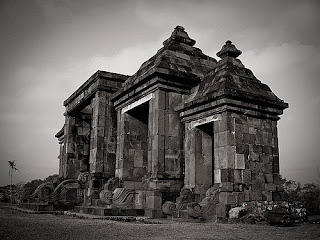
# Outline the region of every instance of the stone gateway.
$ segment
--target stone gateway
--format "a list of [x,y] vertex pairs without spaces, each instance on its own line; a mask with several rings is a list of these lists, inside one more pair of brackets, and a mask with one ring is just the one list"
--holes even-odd
[[238,58],[242,53],[228,40],[217,54],[219,61],[205,54],[198,48],[194,47],[196,41],[191,39],[183,27],[177,26],[158,52],[143,64],[135,74],[130,76],[102,71],[97,71],[64,102],[65,110],[65,125],[56,135],[60,144],[60,163],[59,174],[61,181],[72,180],[72,185],[65,186],[60,184],[60,201],[75,201],[80,204],[74,208],[78,212],[108,215],[141,215],[157,218],[167,215],[177,218],[202,218],[225,217],[230,208],[263,200],[270,201],[279,199],[283,190],[280,182],[277,122],[288,104],[276,96],[267,85],[258,80],[250,70],[246,68]]

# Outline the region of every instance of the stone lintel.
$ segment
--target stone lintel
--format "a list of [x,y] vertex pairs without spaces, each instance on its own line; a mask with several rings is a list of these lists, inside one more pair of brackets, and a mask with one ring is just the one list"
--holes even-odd
[[143,97],[128,105],[121,109],[121,114],[122,114],[142,104],[146,102],[147,102],[153,98],[154,98],[154,93],[151,93]]
[[214,116],[209,116],[204,118],[192,121],[190,125],[190,128],[192,128],[208,123],[221,120],[221,118],[222,117],[218,116],[212,115]]

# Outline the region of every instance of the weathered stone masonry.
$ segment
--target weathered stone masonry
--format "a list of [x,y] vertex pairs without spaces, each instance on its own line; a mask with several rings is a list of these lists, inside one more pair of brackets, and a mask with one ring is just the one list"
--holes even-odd
[[[276,97],[268,86],[262,83],[237,58],[241,53],[229,40],[217,54],[219,61],[202,53],[200,49],[194,47],[195,43],[179,25],[154,56],[144,63],[134,75],[128,76],[101,71],[97,72],[63,103],[66,107],[64,128],[56,135],[61,143],[59,176],[64,179],[81,179],[79,194],[83,194],[83,205],[78,211],[95,213],[94,206],[107,209],[102,214],[140,214],[152,217],[161,217],[163,212],[180,217],[187,212],[187,203],[193,202],[188,209],[190,217],[198,217],[202,214],[224,216],[229,208],[243,203],[264,200],[273,200],[281,196],[277,126],[278,118],[289,105]],[[196,202],[202,210],[195,214]]]

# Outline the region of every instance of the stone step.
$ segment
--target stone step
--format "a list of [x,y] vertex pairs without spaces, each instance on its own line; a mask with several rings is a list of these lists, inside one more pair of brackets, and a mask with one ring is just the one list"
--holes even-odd
[[112,208],[108,208],[92,206],[75,206],[74,211],[75,212],[79,213],[96,215],[103,216],[144,216],[144,209],[128,209]]
[[20,206],[22,208],[34,211],[53,211],[54,209],[52,204],[38,203],[21,203]]

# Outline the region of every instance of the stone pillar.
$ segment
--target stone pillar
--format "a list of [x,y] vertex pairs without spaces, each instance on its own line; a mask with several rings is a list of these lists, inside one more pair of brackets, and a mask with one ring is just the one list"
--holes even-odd
[[150,130],[149,143],[148,172],[150,172],[152,178],[164,178],[168,179],[173,178],[177,179],[182,177],[183,147],[183,130],[178,113],[174,112],[174,107],[181,102],[181,94],[159,90],[154,93],[154,97],[150,102],[149,125],[150,123],[149,132]]
[[67,115],[66,118],[64,130],[64,140],[63,157],[61,169],[61,175],[65,178],[71,178],[76,179],[81,171],[85,172],[88,171],[89,157],[90,130],[90,122],[91,116],[80,112],[72,116]]
[[64,136],[65,145],[64,146],[64,154],[63,161],[64,159],[63,177],[66,178],[71,178],[75,179],[77,177],[76,174],[76,170],[79,168],[77,159],[76,161],[75,146],[75,118],[71,116],[67,115],[66,115],[65,119]]
[[76,159],[80,161],[80,166],[79,171],[82,172],[88,172],[89,170],[89,160],[90,140],[91,118],[91,114],[78,113],[76,119],[75,127],[76,127],[75,148],[76,155]]
[[109,94],[103,91],[99,91],[95,93],[95,97],[93,98],[91,103],[92,111],[92,124],[90,146],[90,172],[94,174],[99,175],[106,177],[110,177],[114,176],[115,166],[116,144],[116,124],[117,124],[115,111],[112,104],[109,100]]
[[60,149],[58,158],[59,160],[59,178],[64,178],[64,166],[65,168],[64,159],[64,142],[63,135],[61,140],[59,137],[59,151]]

